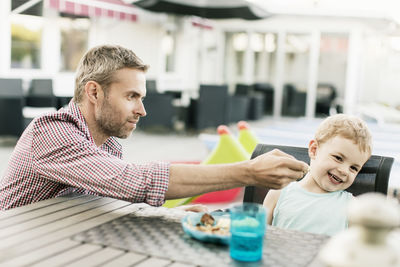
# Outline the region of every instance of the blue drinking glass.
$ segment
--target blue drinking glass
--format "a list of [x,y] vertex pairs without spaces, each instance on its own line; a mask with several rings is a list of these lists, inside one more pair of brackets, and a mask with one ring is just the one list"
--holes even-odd
[[244,203],[234,206],[230,210],[231,224],[230,229],[231,233],[230,248],[230,256],[234,259],[239,261],[250,262],[258,261],[262,258],[263,242],[266,229],[266,210],[264,206],[256,203]]

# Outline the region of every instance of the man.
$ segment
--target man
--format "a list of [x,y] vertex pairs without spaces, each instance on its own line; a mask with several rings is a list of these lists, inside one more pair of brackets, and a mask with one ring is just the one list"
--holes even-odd
[[127,138],[136,127],[140,117],[145,116],[146,112],[142,102],[146,94],[145,81],[145,73],[148,68],[132,51],[119,46],[99,46],[88,51],[81,61],[77,69],[74,97],[67,108],[37,118],[29,125],[20,138],[10,159],[9,164],[0,183],[0,209],[4,210],[73,192],[106,196],[133,202],[144,202],[156,206],[162,205],[166,199],[181,198],[214,191],[249,185],[255,185],[278,189],[301,177],[307,169],[307,165],[280,151],[274,151],[251,160],[234,164],[214,165],[194,165],[161,163],[135,164],[123,160],[121,146],[114,137]]

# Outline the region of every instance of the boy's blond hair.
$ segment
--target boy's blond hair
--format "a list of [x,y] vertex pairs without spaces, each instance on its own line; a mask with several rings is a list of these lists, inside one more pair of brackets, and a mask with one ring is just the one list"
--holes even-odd
[[316,131],[315,136],[315,140],[320,144],[321,144],[334,137],[338,136],[354,141],[355,144],[357,144],[362,152],[367,152],[370,156],[372,152],[372,138],[369,130],[365,122],[361,119],[355,116],[348,115],[344,114],[339,114],[328,117],[324,120],[319,126]]
[[109,85],[114,82],[114,75],[116,71],[125,68],[132,68],[146,72],[149,66],[143,63],[141,59],[131,50],[117,45],[102,45],[93,48],[86,52],[86,54],[81,59],[77,69],[75,83],[74,101],[79,104],[82,100],[84,93],[85,84],[89,81],[94,81],[98,83],[102,86],[105,95],[107,95]]

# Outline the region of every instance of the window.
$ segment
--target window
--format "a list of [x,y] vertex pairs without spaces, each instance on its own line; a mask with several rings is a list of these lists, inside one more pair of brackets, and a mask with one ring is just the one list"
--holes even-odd
[[234,33],[233,36],[233,47],[235,52],[236,64],[236,75],[241,77],[244,73],[244,55],[248,45],[248,37],[247,33]]
[[165,56],[165,71],[168,72],[173,72],[175,68],[175,38],[176,40],[174,33],[173,33],[169,31],[167,33],[162,40],[162,50]]
[[271,83],[273,82],[276,64],[275,65],[276,55],[276,33],[257,33],[252,35],[252,49],[254,52],[254,82],[267,82]]
[[43,24],[42,22],[42,18],[33,16],[23,15],[13,15],[11,18],[11,33],[12,37],[11,44],[11,68],[26,68],[37,69],[41,67],[41,61],[40,63],[41,53],[41,41]]
[[89,19],[83,18],[60,18],[61,32],[61,71],[75,71],[80,60],[84,54],[87,49],[88,43],[88,39]]
[[259,33],[255,33],[251,35],[251,47],[254,53],[254,76],[257,77],[261,75],[260,71],[261,71],[262,62],[261,62],[263,58],[262,59],[262,55],[264,48],[264,38],[263,40],[264,35]]

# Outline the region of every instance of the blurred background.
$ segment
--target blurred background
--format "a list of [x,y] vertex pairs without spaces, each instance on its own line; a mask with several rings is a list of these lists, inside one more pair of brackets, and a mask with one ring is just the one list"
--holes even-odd
[[[374,153],[395,157],[389,188],[394,189],[400,186],[399,168],[400,152],[400,91],[398,87],[400,74],[400,2],[393,0],[207,0],[134,1],[128,0],[0,0],[0,137],[12,137],[17,139],[29,121],[41,113],[57,109],[67,104],[74,92],[74,73],[80,58],[91,47],[103,44],[119,44],[131,49],[150,66],[147,76],[148,96],[145,103],[149,115],[141,121],[138,138],[144,146],[143,150],[135,150],[134,136],[126,141],[131,160],[202,160],[216,143],[215,128],[221,124],[228,124],[235,134],[235,122],[242,120],[248,121],[262,142],[306,146],[321,118],[341,112],[362,116],[370,124],[374,137]],[[0,149],[3,171],[15,142],[3,141]],[[170,142],[171,150],[160,156],[156,142]],[[191,139],[184,150],[173,151],[182,141]]]

